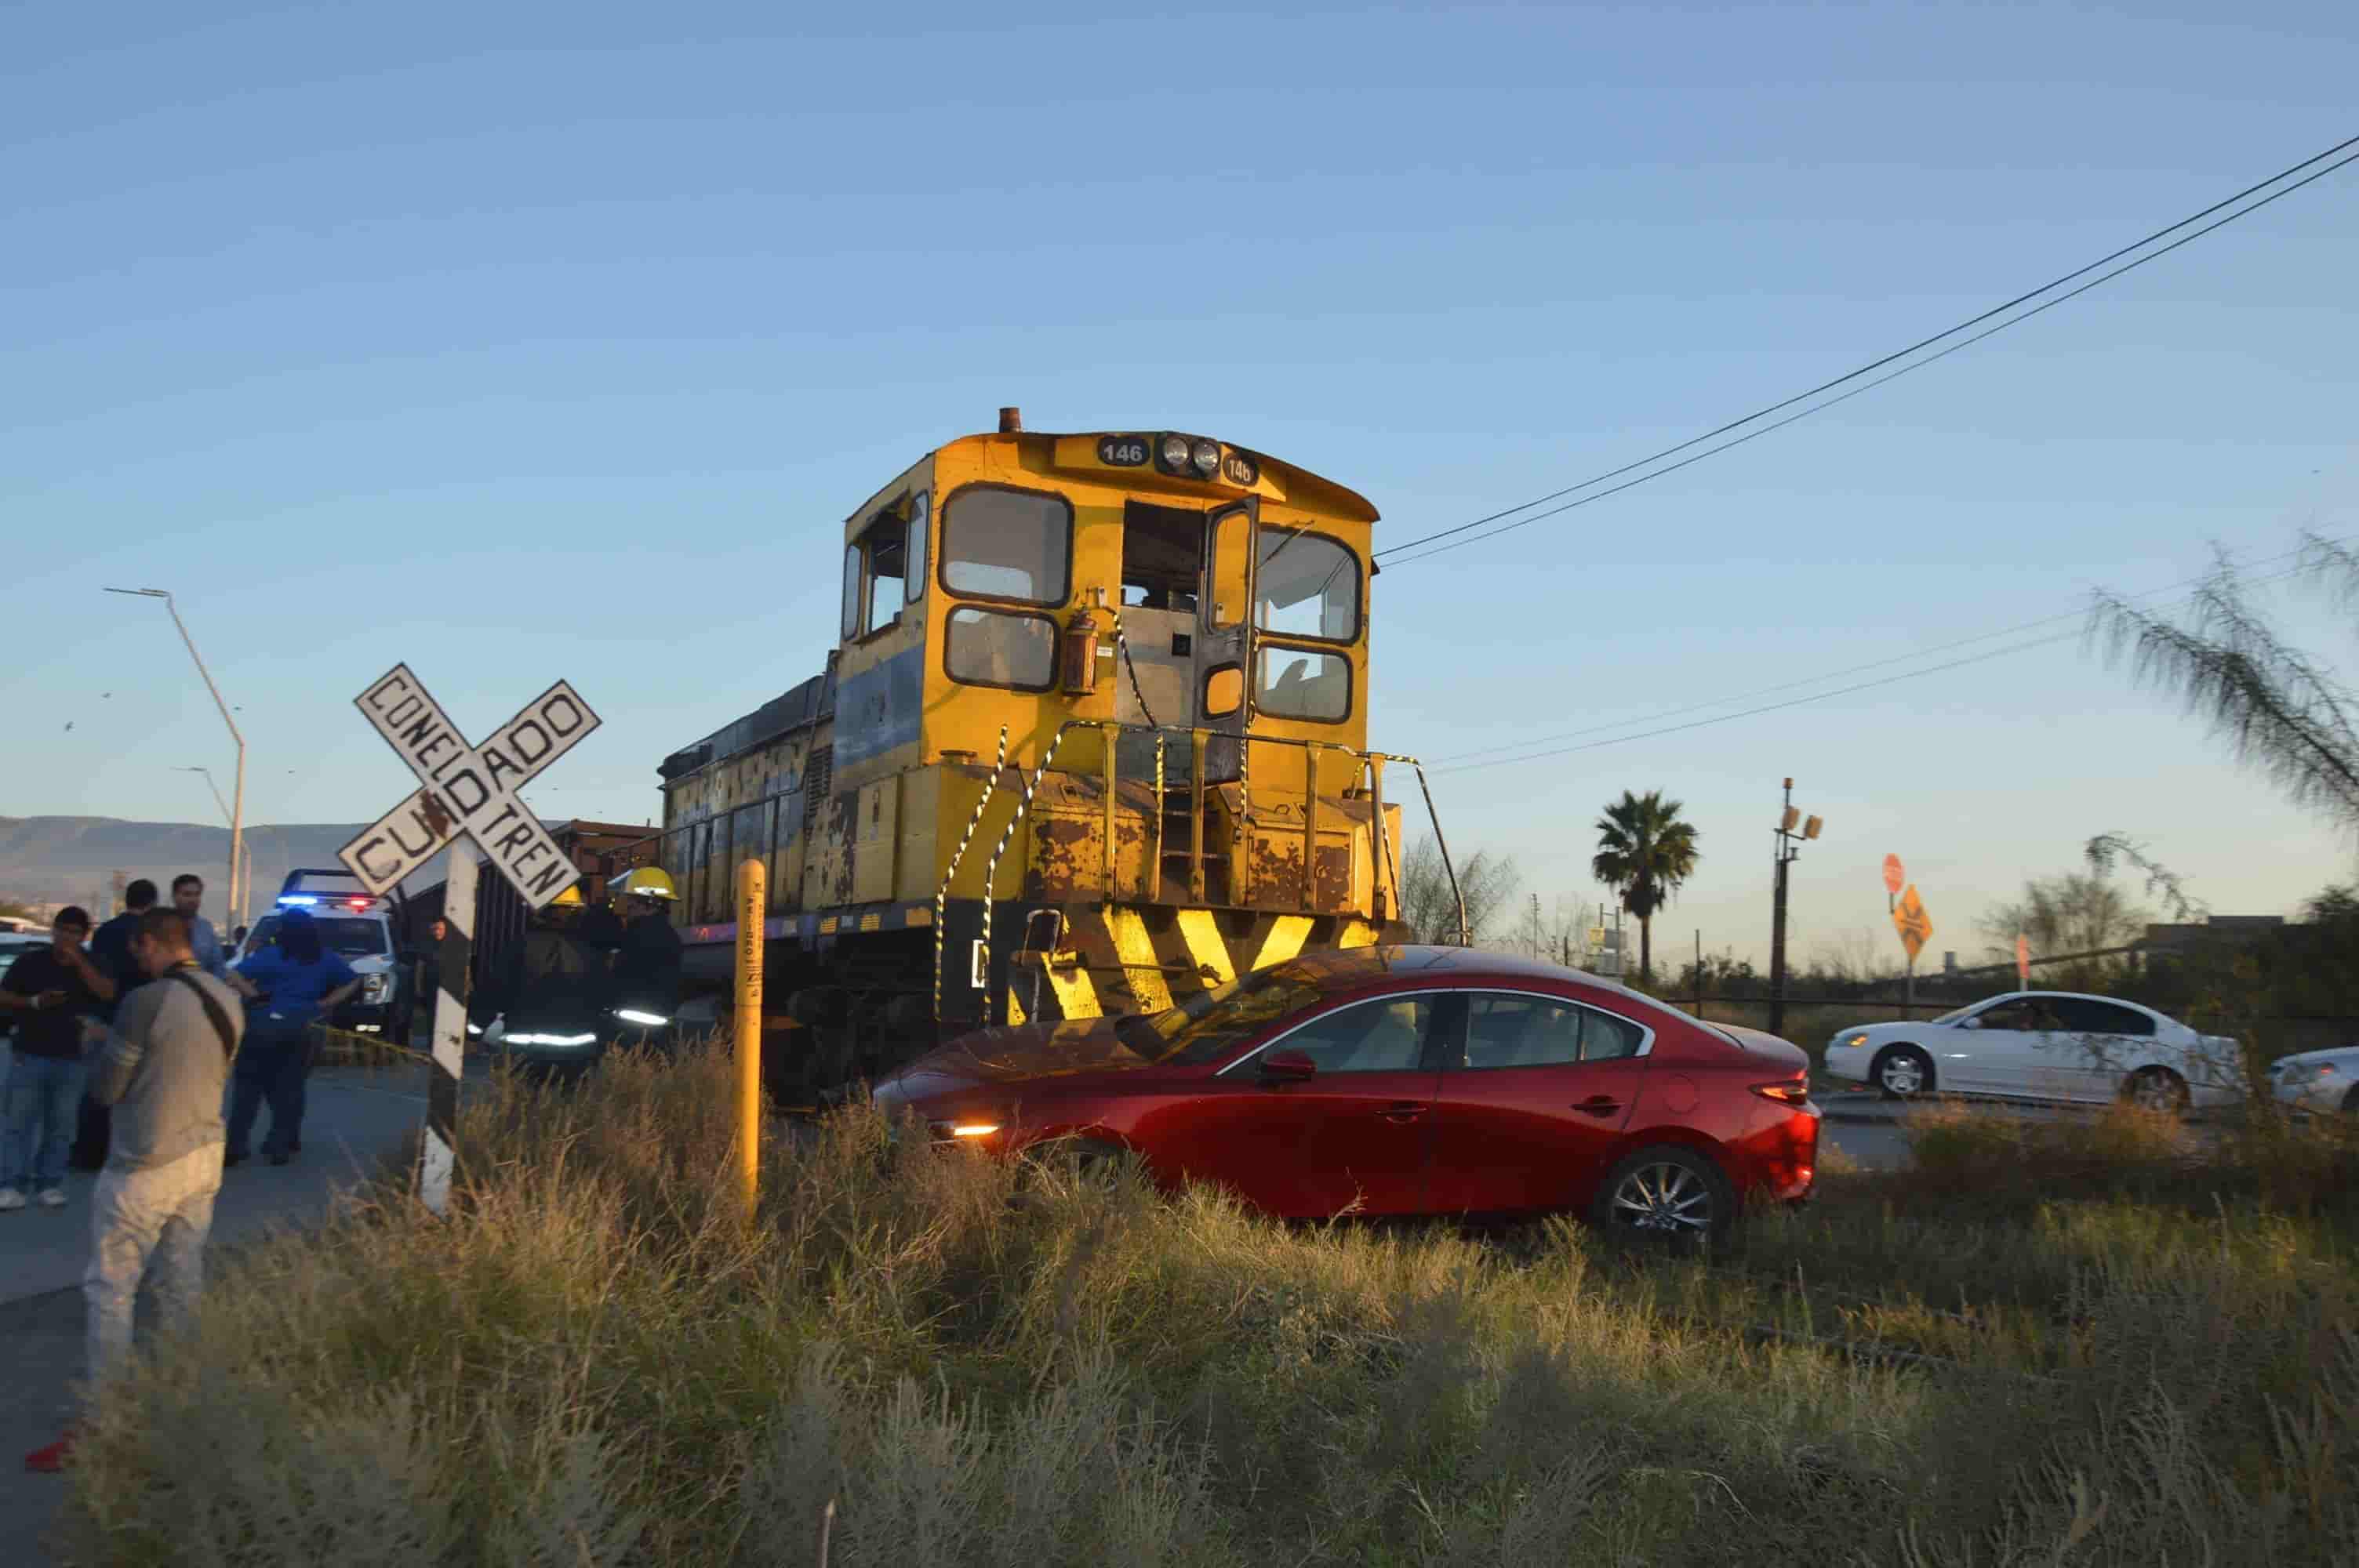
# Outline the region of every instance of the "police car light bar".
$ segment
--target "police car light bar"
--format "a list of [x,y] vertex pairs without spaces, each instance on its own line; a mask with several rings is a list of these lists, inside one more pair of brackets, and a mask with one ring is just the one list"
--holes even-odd
[[277,901],[281,905],[316,905],[320,901],[316,896],[302,894],[280,894]]

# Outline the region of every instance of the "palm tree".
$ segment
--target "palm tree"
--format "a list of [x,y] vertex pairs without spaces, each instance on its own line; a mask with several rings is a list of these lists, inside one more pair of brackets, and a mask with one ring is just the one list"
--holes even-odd
[[[2180,697],[2190,713],[2208,723],[2234,756],[2273,778],[2293,804],[2344,826],[2359,826],[2359,701],[2333,669],[2290,643],[2264,617],[2249,590],[2283,571],[2255,579],[2223,551],[2179,621],[2136,607],[2125,597],[2100,591],[2090,625],[2115,661],[2127,661],[2135,676]],[[2299,559],[2290,572],[2345,608],[2359,601],[2359,554],[2336,541],[2305,532]]]
[[1610,803],[1597,824],[1600,849],[1593,860],[1593,875],[1619,894],[1624,908],[1639,922],[1641,933],[1641,974],[1651,976],[1651,917],[1693,872],[1698,862],[1697,829],[1679,817],[1684,803],[1665,799],[1658,790],[1640,796],[1625,791],[1618,802]]

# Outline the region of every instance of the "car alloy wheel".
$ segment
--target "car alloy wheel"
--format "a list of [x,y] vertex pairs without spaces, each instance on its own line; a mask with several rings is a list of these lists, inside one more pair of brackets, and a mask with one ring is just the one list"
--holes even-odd
[[1932,1080],[1931,1064],[1923,1053],[1909,1045],[1889,1049],[1875,1064],[1875,1079],[1886,1098],[1895,1099],[1915,1098],[1930,1092]]
[[1720,1216],[1720,1202],[1712,1184],[1689,1161],[1664,1155],[1625,1164],[1614,1182],[1608,1201],[1607,1217],[1614,1227],[1672,1238],[1700,1238],[1712,1233]]
[[2190,1092],[2184,1081],[2167,1068],[2146,1067],[2132,1075],[2126,1087],[2127,1097],[2132,1102],[2145,1109],[2176,1115],[2184,1113],[2190,1105]]

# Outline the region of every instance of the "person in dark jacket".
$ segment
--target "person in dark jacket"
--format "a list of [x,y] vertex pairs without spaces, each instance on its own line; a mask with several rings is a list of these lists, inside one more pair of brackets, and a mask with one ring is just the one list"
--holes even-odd
[[[132,944],[141,918],[158,903],[156,882],[145,878],[131,881],[125,889],[125,911],[102,924],[90,938],[90,956],[100,970],[113,981],[115,995],[94,1014],[103,1022],[113,1022],[129,993],[148,981],[133,951]],[[105,1164],[111,1145],[112,1107],[86,1094],[81,1100],[70,1162],[77,1169],[97,1171]]]
[[430,1045],[440,986],[440,960],[443,945],[449,935],[449,922],[438,914],[429,923],[424,942],[415,949],[409,964],[408,1004],[411,1011],[408,1032],[401,1043]]
[[571,926],[583,904],[579,891],[569,888],[549,905],[533,914],[523,942],[487,989],[485,1011],[503,1020],[500,1047],[515,1058],[535,1065],[571,1068],[595,1060],[605,1019],[610,978],[605,971],[603,956],[578,938]]
[[614,960],[614,1005],[624,1023],[654,1030],[669,1026],[679,1006],[683,946],[668,913],[673,892],[662,873],[636,872],[625,902],[628,920]]
[[282,913],[271,945],[259,948],[230,970],[230,983],[244,996],[259,1004],[252,1009],[234,1075],[224,1165],[233,1167],[246,1159],[252,1127],[265,1100],[270,1105],[271,1119],[264,1152],[273,1165],[285,1165],[298,1151],[311,1051],[310,1027],[360,988],[360,979],[341,956],[323,949],[315,920],[301,909]]

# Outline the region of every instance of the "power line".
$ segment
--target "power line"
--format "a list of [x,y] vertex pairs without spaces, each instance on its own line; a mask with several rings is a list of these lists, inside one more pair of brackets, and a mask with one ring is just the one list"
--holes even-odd
[[2161,256],[2314,180],[2359,159],[2355,152],[2246,208],[2218,220],[2161,248],[1935,352],[1837,395],[1798,411],[1770,424],[1600,492],[1568,502],[1475,535],[1447,542],[1390,564],[1396,568],[1471,544],[1495,537],[1520,527],[1609,497],[1770,433],[1933,363]]
[[[1429,768],[1433,774],[1479,770],[1551,758],[1698,729],[1892,685],[1901,681],[1974,665],[2003,656],[2078,638],[2084,633],[2076,630],[2048,635],[1940,664],[1725,714],[1653,730],[1530,753]],[[2259,584],[2278,580],[2294,574],[2298,567],[2253,579]]]
[[2058,633],[1935,665],[1727,714],[1655,730],[1523,755],[1430,768],[1432,774],[1471,771],[1540,760],[1693,730],[1893,684],[1908,679],[1957,668],[2080,636],[2078,631]]
[[[1951,327],[1818,385],[1652,454],[1525,503],[1375,552],[1378,557],[1395,556],[1462,535],[1653,464],[1849,383],[1995,318],[2222,211],[2305,169],[2359,145],[2355,135],[2112,253]],[[1486,539],[1657,478],[1839,403],[2030,318],[2254,211],[2359,158],[2355,152],[2157,250],[1949,348],[1767,427],[1600,492],[1475,536]],[[1391,563],[1402,566],[1457,546],[1445,545]]]
[[[1874,670],[2082,617],[2085,611],[2072,610],[1886,657],[1824,672],[1818,675],[1670,708],[1639,718],[1430,758],[1429,762],[1447,763],[1559,741],[1680,716]],[[2200,575],[2127,597],[2132,602],[2172,594],[2196,586],[2205,579]],[[2255,568],[2276,565],[2303,552],[2305,545],[2249,563]],[[2260,580],[2273,580],[2285,574],[2274,574]],[[2347,537],[2329,542],[2350,543]]]

